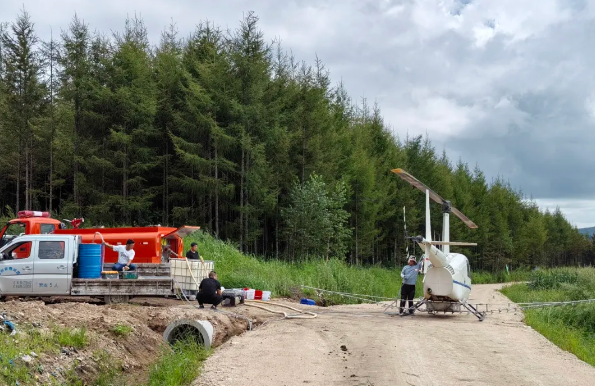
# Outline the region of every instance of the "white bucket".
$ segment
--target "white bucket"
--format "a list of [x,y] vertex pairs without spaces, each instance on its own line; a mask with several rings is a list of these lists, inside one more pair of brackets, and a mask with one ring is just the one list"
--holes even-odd
[[245,292],[245,299],[248,300],[254,300],[255,292],[255,290],[254,289],[250,289],[246,291]]
[[262,300],[265,301],[269,301],[270,299],[271,291],[263,291],[262,294]]

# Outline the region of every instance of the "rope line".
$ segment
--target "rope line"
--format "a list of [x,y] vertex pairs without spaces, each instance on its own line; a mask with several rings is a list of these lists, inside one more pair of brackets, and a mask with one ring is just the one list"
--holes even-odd
[[392,300],[395,298],[389,297],[377,296],[361,294],[354,294],[350,293],[342,292],[327,290],[309,286],[303,285],[301,285],[302,288],[306,288],[311,289],[318,291],[331,293],[339,295],[343,295],[349,297],[354,297],[358,298],[367,299],[371,298],[374,299],[379,299]]
[[[582,300],[547,302],[493,303],[465,303],[472,306],[482,314],[488,314],[516,312],[531,309],[547,307],[571,305],[594,303],[595,299],[582,299]],[[384,311],[390,308],[400,308],[399,304],[400,298],[400,291],[396,298],[390,298],[379,296],[356,294],[327,290],[310,286],[300,285],[304,288],[312,289],[318,292],[319,296],[323,293],[330,293],[349,298],[356,299],[381,306],[386,306]],[[428,310],[426,306],[417,310],[421,312],[438,313],[451,313],[470,314],[470,310],[447,310],[443,311],[433,310]],[[448,301],[432,301],[431,304],[459,304],[459,303]],[[382,299],[393,300],[388,305],[384,302],[371,300],[373,299]],[[423,299],[421,298],[414,299],[414,303]]]

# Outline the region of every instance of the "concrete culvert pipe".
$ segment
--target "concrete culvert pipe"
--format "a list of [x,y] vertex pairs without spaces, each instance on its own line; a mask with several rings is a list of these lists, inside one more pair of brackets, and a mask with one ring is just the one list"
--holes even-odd
[[211,323],[207,321],[184,319],[171,322],[163,333],[164,340],[170,344],[175,344],[177,341],[189,338],[194,340],[208,349],[211,347],[213,340],[213,327]]

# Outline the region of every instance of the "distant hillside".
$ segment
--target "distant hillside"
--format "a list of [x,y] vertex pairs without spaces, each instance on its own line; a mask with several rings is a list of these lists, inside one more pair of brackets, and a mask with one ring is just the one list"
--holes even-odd
[[584,234],[590,236],[592,236],[595,232],[595,227],[590,227],[588,228],[584,228],[578,229],[579,233]]

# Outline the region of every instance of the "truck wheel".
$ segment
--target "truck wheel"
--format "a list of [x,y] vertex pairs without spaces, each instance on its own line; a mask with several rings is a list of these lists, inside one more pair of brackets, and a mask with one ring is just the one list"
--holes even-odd
[[128,295],[105,295],[104,300],[105,303],[108,304],[129,303],[130,296]]

